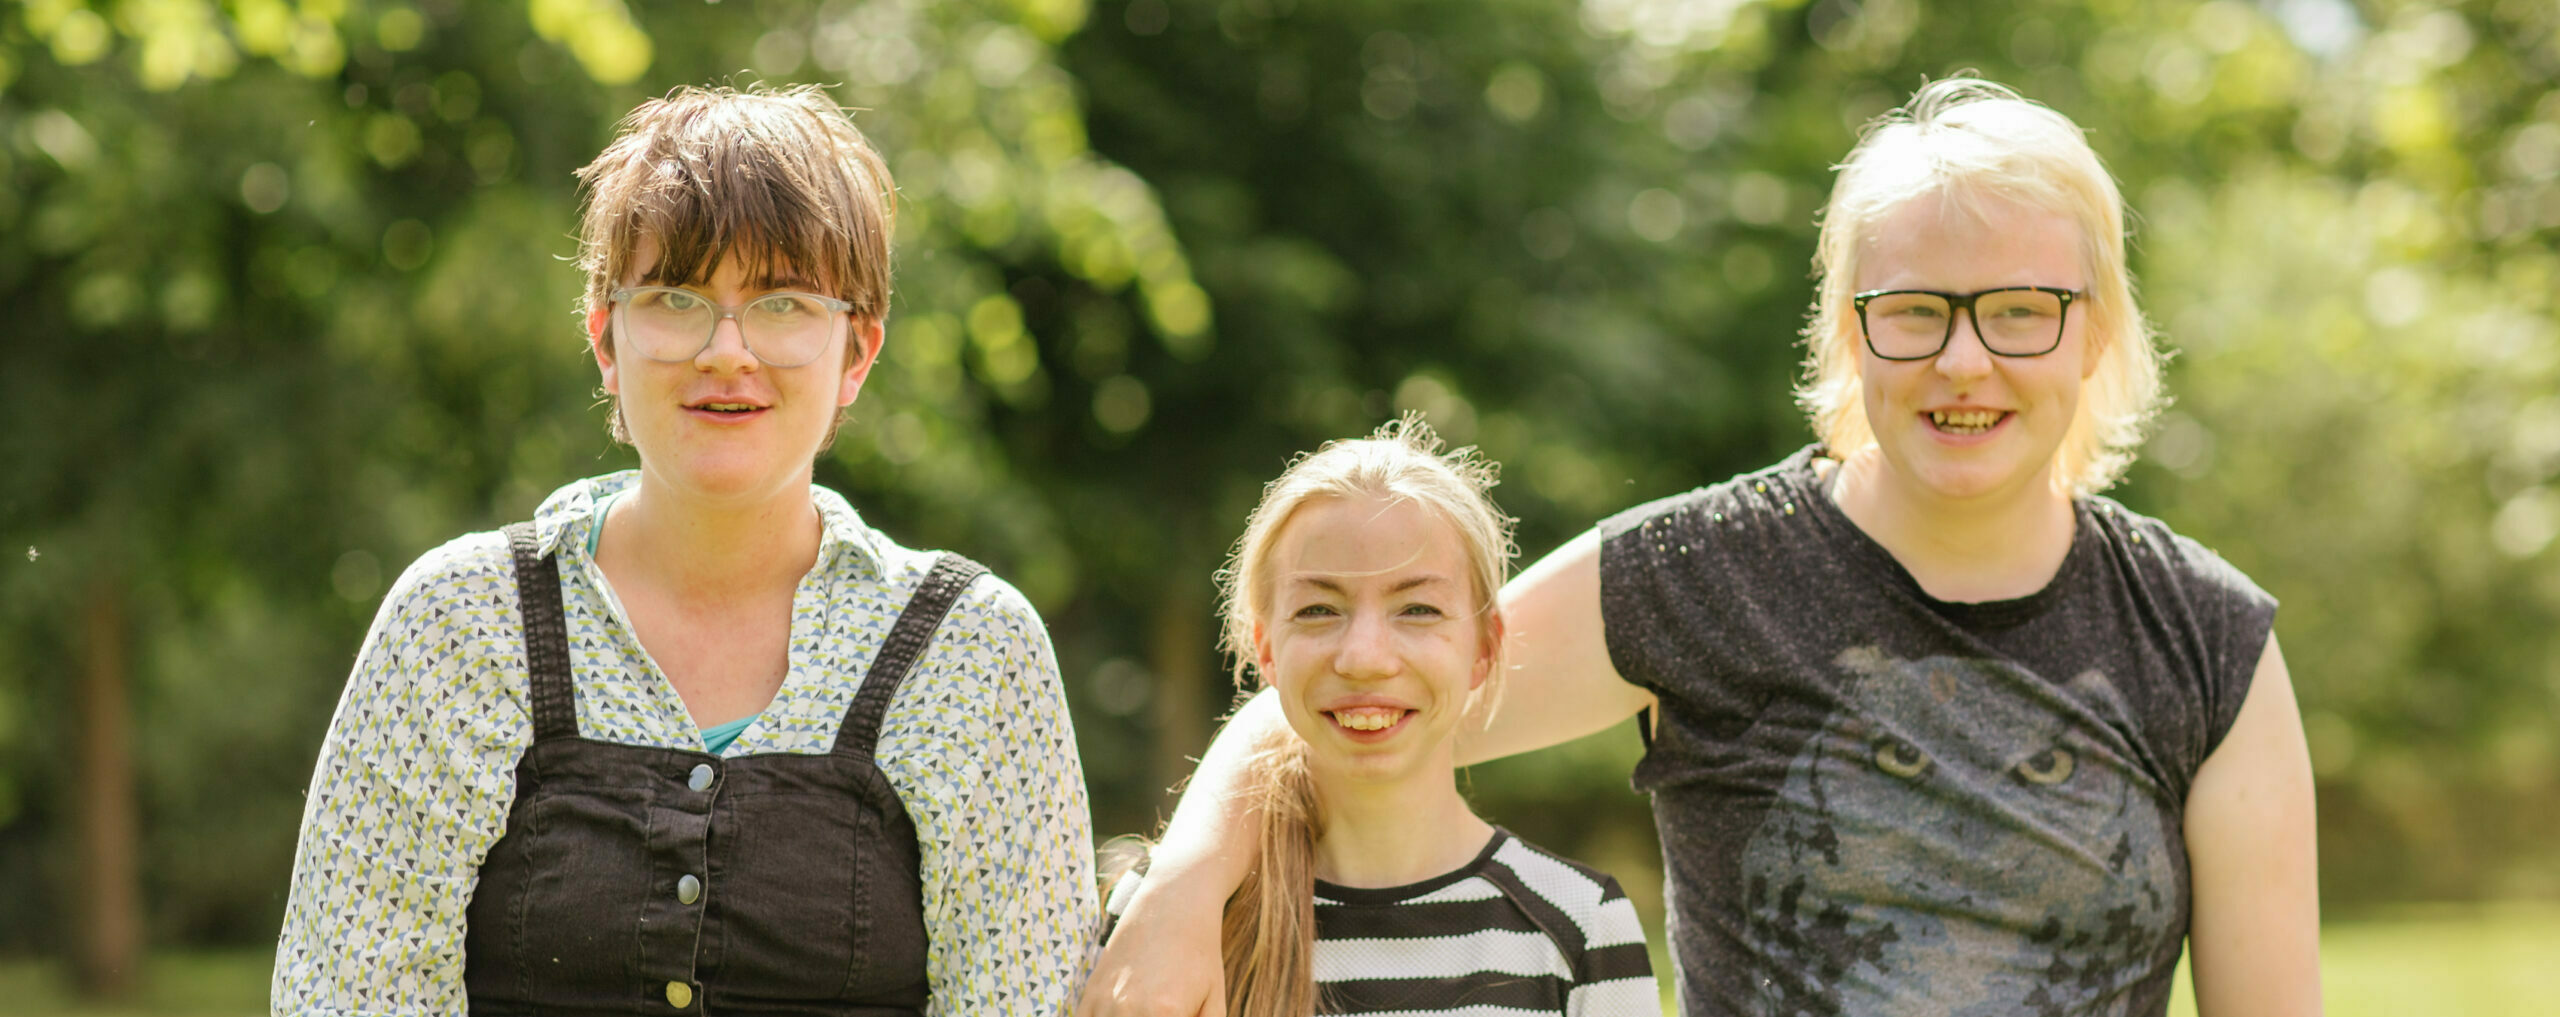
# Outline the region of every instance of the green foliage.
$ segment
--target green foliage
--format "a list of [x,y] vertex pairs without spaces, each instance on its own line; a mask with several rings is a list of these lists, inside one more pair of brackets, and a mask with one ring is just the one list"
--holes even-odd
[[[2136,266],[2181,399],[2120,496],[2221,550],[2275,593],[2322,783],[2326,892],[2336,902],[2560,892],[2551,804],[2560,797],[2560,347],[2551,295],[2560,276],[2560,16],[2540,2],[2032,0],[1992,10],[1908,0],[1485,0],[741,0],[712,4],[558,0],[467,7],[458,0],[35,0],[0,12],[0,289],[11,306],[0,398],[0,871],[57,872],[78,605],[102,588],[130,605],[154,927],[163,940],[255,942],[272,935],[302,784],[363,625],[406,561],[455,534],[522,517],[557,483],[631,462],[606,444],[574,307],[572,178],[628,108],[679,83],[826,82],[882,147],[902,190],[897,291],[886,358],[820,475],[905,542],[967,549],[1025,588],[1053,624],[1105,835],[1149,823],[1164,761],[1197,750],[1184,698],[1224,699],[1208,645],[1210,577],[1260,487],[1293,454],[1413,407],[1506,464],[1501,496],[1534,556],[1610,512],[1770,461],[1808,438],[1790,401],[1817,208],[1859,125],[1930,76],[1974,67],[2086,124],[2139,214]],[[1636,875],[1652,835],[1624,782],[1633,742],[1625,736],[1477,771],[1473,790],[1495,818]],[[50,879],[0,885],[0,948],[41,943]]]

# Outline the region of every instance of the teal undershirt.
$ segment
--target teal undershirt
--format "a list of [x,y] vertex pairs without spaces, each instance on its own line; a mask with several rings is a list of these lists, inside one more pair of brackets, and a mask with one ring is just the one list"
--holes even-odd
[[701,736],[708,751],[717,754],[724,752],[747,727],[759,718],[761,714],[751,714],[736,720],[702,729]]
[[[700,735],[709,753],[721,754],[749,726],[761,716],[759,712],[728,722],[701,729]],[[587,541],[587,550],[592,560],[600,546],[601,533],[606,515],[614,502],[627,492],[627,488],[607,495],[597,502]]]

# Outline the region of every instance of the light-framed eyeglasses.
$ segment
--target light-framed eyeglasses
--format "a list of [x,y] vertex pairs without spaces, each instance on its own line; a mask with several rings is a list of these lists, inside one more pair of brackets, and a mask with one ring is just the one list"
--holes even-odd
[[711,344],[721,319],[736,320],[744,346],[762,363],[777,368],[799,367],[814,361],[829,348],[853,305],[846,301],[813,293],[784,291],[761,294],[739,305],[722,305],[695,291],[679,287],[643,286],[617,289],[612,295],[615,334],[645,358],[665,364],[694,360]]
[[2038,286],[1996,288],[1962,294],[1921,290],[1874,290],[1855,294],[1852,298],[1867,346],[1880,359],[1899,361],[1925,360],[1939,355],[1954,335],[1956,310],[1965,311],[1972,317],[1976,331],[1988,352],[2005,357],[2033,357],[2052,352],[2060,345],[2071,304],[2085,296],[2084,291]]

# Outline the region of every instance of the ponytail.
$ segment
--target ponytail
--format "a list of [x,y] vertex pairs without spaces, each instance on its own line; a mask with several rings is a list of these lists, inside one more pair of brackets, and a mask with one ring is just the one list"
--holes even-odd
[[1304,1017],[1315,1012],[1317,1000],[1313,977],[1314,923],[1314,846],[1321,832],[1313,779],[1308,768],[1308,744],[1284,724],[1266,732],[1253,748],[1250,783],[1243,789],[1256,820],[1259,860],[1224,907],[1221,937],[1229,1017]]

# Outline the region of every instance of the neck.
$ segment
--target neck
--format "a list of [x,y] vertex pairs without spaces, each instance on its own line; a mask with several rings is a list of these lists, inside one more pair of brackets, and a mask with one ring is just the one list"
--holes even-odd
[[815,562],[822,526],[809,493],[808,476],[768,492],[724,498],[702,497],[654,479],[644,465],[638,485],[610,508],[601,555],[605,564],[640,573],[690,594],[721,598],[773,588],[777,583],[793,587]]
[[1950,602],[1979,602],[2021,598],[2044,588],[2057,573],[2071,546],[2075,519],[2070,498],[2051,485],[2051,464],[2015,487],[1960,499],[1943,497],[1895,473],[1877,448],[1869,445],[1832,469],[1825,479],[1830,495],[1853,524],[1886,549],[1931,597]]
[[1406,885],[1453,871],[1475,858],[1491,835],[1491,827],[1473,813],[1456,789],[1453,769],[1442,767],[1395,784],[1358,783],[1329,779],[1320,772],[1315,775],[1317,793],[1324,815],[1324,834],[1313,847],[1316,877],[1344,886],[1374,888]]

